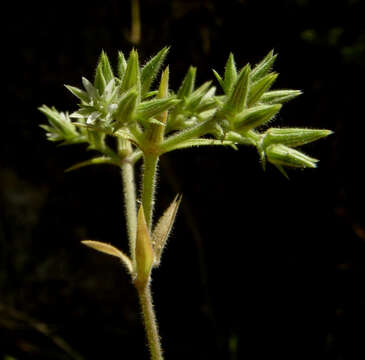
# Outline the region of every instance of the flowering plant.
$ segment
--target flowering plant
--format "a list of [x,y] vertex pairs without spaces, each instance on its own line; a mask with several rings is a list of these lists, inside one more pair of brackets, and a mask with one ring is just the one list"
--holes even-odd
[[[72,144],[85,143],[88,149],[96,150],[97,156],[72,166],[68,171],[94,164],[111,164],[121,168],[125,205],[125,212],[129,243],[129,253],[124,252],[110,244],[84,239],[83,244],[102,252],[119,258],[129,273],[139,295],[151,357],[155,360],[163,359],[162,352],[150,289],[151,271],[160,264],[161,255],[174,222],[181,198],[178,194],[158,221],[152,221],[155,201],[156,171],[160,156],[171,151],[196,146],[228,146],[236,150],[239,145],[247,145],[256,147],[264,170],[267,163],[271,163],[287,177],[286,168],[315,168],[318,161],[295,148],[332,134],[330,130],[291,128],[268,128],[284,103],[302,94],[297,90],[270,90],[278,75],[270,70],[277,56],[271,51],[258,65],[252,67],[248,64],[238,71],[232,54],[228,57],[223,76],[213,71],[221,90],[220,95],[210,80],[196,88],[196,68],[190,67],[176,93],[169,89],[169,67],[163,70],[156,88],[151,87],[159,73],[169,49],[165,47],[141,67],[137,50],[132,50],[127,60],[119,51],[117,71],[113,71],[107,55],[102,51],[93,82],[82,77],[83,90],[69,85],[65,87],[79,99],[78,110],[70,114],[43,105],[40,110],[48,119],[48,125],[41,125],[50,141]],[[134,169],[139,160],[143,161],[141,176],[140,205],[138,210]]]

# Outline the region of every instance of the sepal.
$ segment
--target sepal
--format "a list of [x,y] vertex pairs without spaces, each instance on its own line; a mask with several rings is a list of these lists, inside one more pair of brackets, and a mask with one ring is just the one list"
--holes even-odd
[[126,68],[127,68],[127,62],[124,55],[122,51],[119,51],[118,54],[118,66],[117,64],[118,76],[120,80],[122,80],[124,76]]
[[223,111],[232,114],[236,114],[242,112],[246,106],[247,102],[247,98],[249,87],[249,82],[250,66],[248,63],[240,72],[231,92],[227,97],[226,101],[224,105]]
[[122,81],[120,87],[120,92],[122,93],[128,90],[133,87],[137,89],[137,90],[139,94],[140,88],[140,75],[139,60],[137,51],[133,49],[130,53],[130,55],[128,60],[126,69],[124,73]]
[[247,106],[250,107],[258,102],[263,95],[272,85],[278,76],[278,74],[276,73],[270,73],[254,83],[250,88],[249,94],[248,97]]
[[224,81],[223,86],[224,84],[224,93],[229,94],[231,90],[237,79],[237,71],[235,63],[233,54],[231,52],[230,54],[225,67]]
[[244,132],[262,125],[266,123],[272,119],[279,111],[282,105],[278,104],[276,105],[261,105],[251,108],[245,110],[239,114],[234,118],[234,127],[236,131],[240,132]]

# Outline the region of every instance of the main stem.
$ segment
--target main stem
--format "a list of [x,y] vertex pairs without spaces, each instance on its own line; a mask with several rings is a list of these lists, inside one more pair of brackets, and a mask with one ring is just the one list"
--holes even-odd
[[121,172],[123,184],[124,200],[126,218],[126,222],[129,242],[129,249],[133,264],[135,264],[135,248],[136,240],[137,220],[136,213],[137,215],[136,202],[136,194],[134,174],[134,165],[128,162],[126,162],[121,165]]
[[156,318],[153,307],[152,298],[150,288],[150,284],[145,284],[147,285],[141,287],[137,287],[138,294],[143,316],[144,324],[149,347],[151,356],[151,360],[163,360],[162,350],[159,336]]
[[134,171],[134,163],[128,160],[130,155],[133,151],[132,146],[129,141],[122,139],[121,138],[118,144],[118,149],[121,156],[122,160],[120,167],[123,184],[123,189],[125,212],[127,232],[128,234],[130,257],[131,256],[133,266],[135,266],[135,251],[136,243],[137,221],[136,193]]

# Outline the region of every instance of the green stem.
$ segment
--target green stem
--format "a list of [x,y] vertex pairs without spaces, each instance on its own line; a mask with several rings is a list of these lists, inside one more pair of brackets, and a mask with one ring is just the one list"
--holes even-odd
[[[132,264],[135,265],[135,251],[136,243],[137,221],[136,194],[134,172],[134,164],[126,160],[128,159],[126,155],[120,167],[121,169],[121,173],[123,184],[123,189],[125,210],[126,222],[129,243],[129,247],[130,255],[132,260]],[[132,148],[130,142],[123,141],[120,145],[120,151],[125,151],[125,155],[132,152]]]
[[151,360],[163,360],[161,345],[159,336],[155,313],[154,312],[151,293],[149,284],[147,284],[141,288],[137,287],[138,294],[143,316],[145,330],[147,338],[151,356]]
[[152,216],[154,205],[155,188],[156,176],[157,165],[159,157],[153,154],[144,154],[143,182],[142,185],[142,203],[145,215],[147,225],[150,230],[152,223]]
[[137,212],[136,205],[136,194],[135,187],[134,172],[133,165],[126,162],[121,165],[121,169],[123,184],[124,201],[125,207],[126,221],[129,243],[129,249],[133,265],[135,262],[135,246],[136,238],[137,220],[136,216]]

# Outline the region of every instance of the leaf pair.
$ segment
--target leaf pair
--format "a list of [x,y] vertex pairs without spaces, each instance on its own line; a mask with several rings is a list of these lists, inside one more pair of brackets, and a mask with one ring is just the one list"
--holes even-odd
[[120,259],[132,277],[136,285],[142,287],[149,283],[151,268],[159,266],[162,253],[175,220],[176,216],[181,200],[182,196],[178,194],[160,218],[151,235],[150,234],[146,223],[143,206],[139,207],[137,218],[137,231],[135,248],[135,252],[132,259],[126,255],[120,250],[112,245],[103,242],[87,240],[82,241],[83,244],[100,252],[117,257]]

